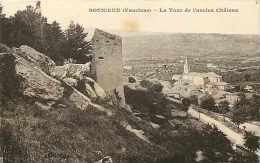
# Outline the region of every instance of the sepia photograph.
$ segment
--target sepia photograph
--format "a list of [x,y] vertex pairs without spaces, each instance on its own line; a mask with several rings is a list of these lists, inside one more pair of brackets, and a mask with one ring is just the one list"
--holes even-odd
[[137,0],[133,1],[123,0],[102,1],[78,0],[0,0],[0,163],[260,163],[260,7],[257,0],[185,0],[167,0],[159,2],[151,0]]

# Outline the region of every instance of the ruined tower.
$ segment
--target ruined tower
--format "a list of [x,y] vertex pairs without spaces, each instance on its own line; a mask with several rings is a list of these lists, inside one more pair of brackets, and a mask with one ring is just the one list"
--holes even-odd
[[125,100],[123,88],[123,72],[122,45],[122,41],[121,37],[108,33],[98,29],[95,29],[92,39],[93,53],[93,57],[91,67],[91,72],[92,76],[102,88],[106,91],[107,94],[113,97],[113,99],[119,101],[120,104],[123,105],[125,104]]

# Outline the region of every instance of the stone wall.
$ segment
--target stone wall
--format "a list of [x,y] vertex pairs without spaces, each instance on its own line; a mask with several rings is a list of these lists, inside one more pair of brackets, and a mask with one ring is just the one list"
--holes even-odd
[[115,98],[116,98],[117,94],[120,96],[121,102],[119,103],[124,104],[125,102],[123,88],[123,70],[122,47],[122,39],[118,36],[111,34],[108,33],[98,29],[96,29],[92,38],[93,52],[93,60],[91,66],[91,72],[92,76],[97,82],[104,90]]

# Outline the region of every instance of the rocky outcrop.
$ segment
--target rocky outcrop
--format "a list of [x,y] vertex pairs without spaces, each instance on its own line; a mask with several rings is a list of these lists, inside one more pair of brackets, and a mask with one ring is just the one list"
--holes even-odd
[[52,68],[51,75],[54,77],[60,79],[69,78],[73,78],[79,80],[89,76],[90,74],[90,63],[85,63],[87,64],[67,64],[63,66],[55,66],[53,70]]
[[92,99],[92,101],[96,101],[97,99],[104,100],[105,100],[106,96],[106,94],[104,90],[100,87],[98,83],[96,83],[94,79],[89,78],[90,74],[90,63],[86,63],[88,64],[67,64],[63,66],[57,66],[52,70],[51,75],[56,78],[63,81],[69,85],[74,86],[78,90],[88,97]]
[[63,88],[61,82],[47,75],[47,74],[37,67],[34,67],[30,62],[23,58],[15,54],[14,55],[16,58],[16,63],[15,67],[16,71],[16,75],[21,79],[21,86],[20,88],[23,95],[32,98],[39,98],[45,100],[54,100],[54,101],[58,100],[63,97],[64,87]]
[[107,156],[105,157],[100,160],[95,162],[96,163],[113,163],[112,157],[111,156]]
[[[104,89],[100,87],[99,84],[96,83],[95,80],[94,80],[90,78],[86,77],[86,78],[81,80],[81,82],[85,85],[85,89],[81,91],[85,91],[88,95],[88,91],[89,92],[95,93],[95,96],[94,94],[92,95],[97,97],[104,100],[106,98],[106,94],[104,90],[102,90]],[[89,86],[91,87],[88,87]]]
[[47,58],[42,56],[43,54],[39,53],[33,49],[24,46],[23,45],[21,49],[27,49],[25,53],[23,53],[17,49],[12,52],[14,53],[0,53],[0,97],[2,102],[3,96],[9,96],[18,94],[26,99],[30,99],[34,101],[39,106],[45,109],[47,109],[54,105],[58,104],[62,101],[66,101],[65,103],[71,106],[74,106],[82,110],[95,109],[95,110],[107,113],[108,115],[112,115],[112,112],[103,107],[93,103],[90,98],[104,98],[105,94],[102,88],[98,86],[96,82],[90,78],[85,78],[84,80],[80,80],[84,83],[86,89],[83,91],[87,91],[90,96],[86,96],[75,88],[79,88],[78,82],[79,80],[72,78],[63,78],[62,80],[56,79],[48,75],[44,70],[50,70],[48,66],[53,66],[52,61]]
[[75,87],[79,86],[78,85],[78,83],[76,79],[70,78],[64,78],[63,81],[70,86]]
[[0,43],[0,53],[10,53],[12,50],[8,47],[5,45]]
[[41,68],[45,73],[49,74],[54,66],[55,66],[55,62],[47,56],[43,54],[28,46],[24,45],[21,46],[15,50],[15,53],[22,57],[31,63],[35,64],[36,66]]

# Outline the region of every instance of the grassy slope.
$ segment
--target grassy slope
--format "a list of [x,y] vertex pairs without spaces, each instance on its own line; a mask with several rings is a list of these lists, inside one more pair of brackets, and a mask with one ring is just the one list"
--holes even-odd
[[[15,156],[34,158],[37,160],[53,157],[64,158],[77,158],[82,160],[93,161],[97,159],[94,153],[96,151],[102,151],[106,155],[111,155],[116,161],[130,160],[133,158],[152,160],[152,158],[159,158],[165,151],[156,146],[146,143],[138,138],[133,134],[125,130],[120,124],[118,115],[111,117],[106,116],[93,110],[89,112],[83,112],[75,108],[70,108],[67,106],[58,106],[54,107],[49,110],[43,110],[40,106],[35,105],[33,101],[29,102],[23,99],[19,99],[14,102],[10,102],[6,105],[3,117],[5,122],[2,121],[3,126],[8,126],[6,129],[11,132],[5,137],[16,145],[21,144],[20,149],[18,148],[14,149]],[[19,150],[26,152],[24,153],[19,153]]]

